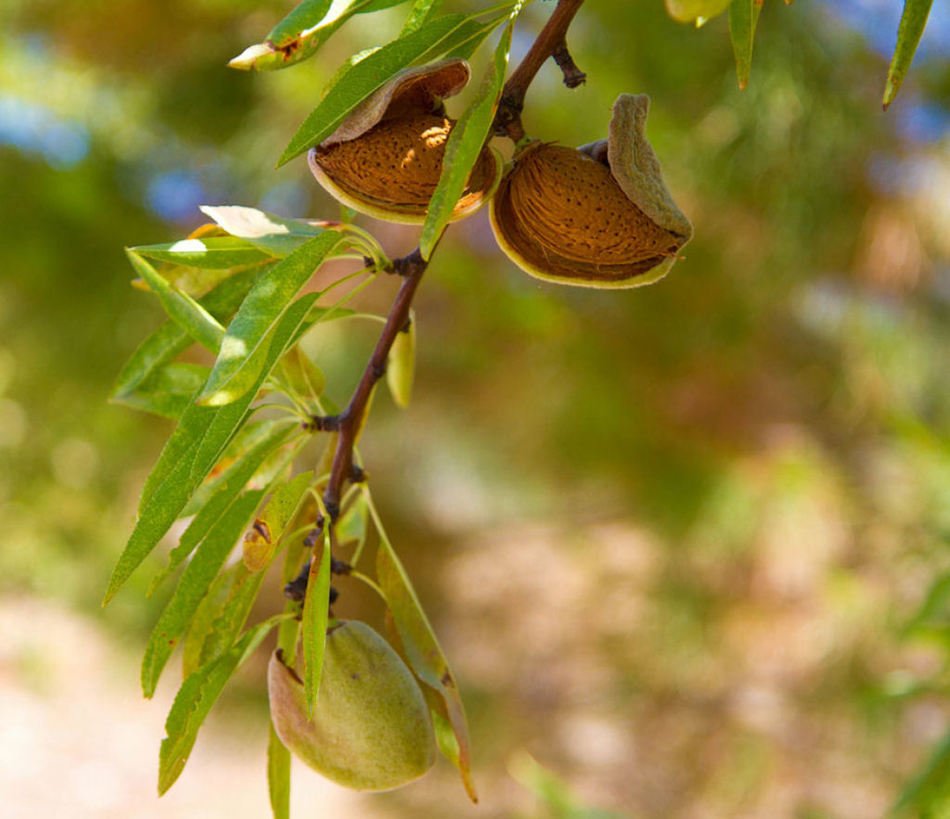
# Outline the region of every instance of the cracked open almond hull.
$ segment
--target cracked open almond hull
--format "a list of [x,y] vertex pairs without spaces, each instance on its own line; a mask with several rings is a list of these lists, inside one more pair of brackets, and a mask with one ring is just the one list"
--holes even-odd
[[[445,115],[443,100],[461,90],[470,79],[470,70],[465,60],[449,59],[441,62],[402,71],[355,108],[329,137],[308,152],[308,162],[315,179],[337,200],[359,212],[389,221],[415,224],[424,223],[429,203],[439,182],[446,145],[456,122]],[[465,189],[450,218],[453,222],[471,214],[488,201],[496,189],[503,172],[503,160],[493,148],[485,147],[476,161]]]
[[630,288],[655,282],[666,274],[675,261],[678,252],[693,234],[691,226],[672,200],[662,180],[658,162],[643,133],[648,103],[646,96],[622,95],[615,104],[609,140],[579,150],[535,141],[518,152],[492,201],[490,215],[496,239],[507,255],[525,271],[538,278],[559,283],[598,288]]

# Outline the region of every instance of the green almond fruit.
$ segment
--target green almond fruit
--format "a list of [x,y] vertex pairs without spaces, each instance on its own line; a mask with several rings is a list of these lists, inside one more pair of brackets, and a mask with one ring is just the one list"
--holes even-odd
[[303,683],[294,670],[286,665],[278,651],[271,658],[268,670],[268,684],[272,722],[282,743],[307,765],[334,782],[354,790],[381,791],[400,787],[422,776],[434,764],[436,753],[434,733],[426,702],[411,672],[389,644],[369,626],[359,621],[345,621],[328,632],[320,688],[312,721],[308,719]]

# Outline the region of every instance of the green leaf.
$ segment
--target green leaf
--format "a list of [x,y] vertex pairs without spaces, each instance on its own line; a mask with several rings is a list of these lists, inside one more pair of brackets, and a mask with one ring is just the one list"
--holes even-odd
[[261,490],[246,492],[236,500],[202,540],[185,570],[174,593],[159,618],[150,636],[143,661],[141,675],[143,692],[146,697],[152,696],[162,671],[177,644],[187,628],[201,601],[243,532],[249,525],[264,494]]
[[747,86],[751,68],[755,31],[761,7],[761,0],[732,0],[729,10],[730,33],[735,57],[738,83],[739,89],[744,90]]
[[139,518],[127,544],[115,567],[103,601],[104,606],[152,550],[179,515],[197,488],[216,464],[227,445],[249,416],[249,408],[259,386],[296,336],[318,294],[308,294],[292,305],[273,332],[273,339],[268,349],[268,358],[255,386],[236,402],[221,408],[192,405],[184,412],[178,425],[163,450],[144,487],[139,507]]
[[465,787],[472,801],[478,801],[471,775],[470,743],[464,709],[454,676],[406,572],[381,527],[377,526],[381,535],[377,558],[377,579],[382,589],[406,658],[415,675],[439,694],[444,704],[446,715],[458,744],[457,764]]
[[324,543],[319,561],[313,559],[311,563],[302,617],[302,631],[304,671],[304,688],[309,717],[313,714],[317,701],[324,658],[328,620],[331,554],[329,534],[329,527],[325,527]]
[[326,227],[295,219],[288,219],[254,208],[239,206],[214,206],[202,205],[200,210],[231,235],[245,240],[271,256],[283,258],[303,244],[307,240],[324,232]]
[[134,389],[113,397],[111,402],[176,420],[193,401],[207,379],[209,368],[201,365],[184,363],[171,363],[152,372],[150,376],[138,384]]
[[182,535],[178,545],[170,553],[168,566],[156,577],[151,586],[150,593],[189,556],[227,512],[253,476],[270,455],[287,441],[291,434],[299,430],[298,425],[291,421],[274,421],[266,423],[267,434],[230,466],[216,485],[214,493],[197,513]]
[[394,401],[400,408],[407,408],[410,402],[414,378],[416,339],[416,322],[414,311],[410,311],[410,318],[408,328],[398,333],[391,348],[388,358],[386,370],[387,384]]
[[896,47],[889,67],[883,100],[883,106],[885,111],[896,97],[912,62],[927,21],[933,0],[905,0],[903,11],[898,31]]
[[339,233],[327,231],[311,239],[275,265],[257,280],[229,326],[222,342],[220,352],[198,402],[206,406],[219,406],[231,403],[247,393],[254,385],[267,358],[268,345],[273,331],[287,310],[292,299],[310,279],[316,270],[346,238]]
[[[142,342],[122,369],[113,388],[111,399],[119,402],[123,396],[132,393],[166,364],[172,361],[193,343],[193,339],[174,321],[163,324]],[[203,306],[217,321],[229,319],[249,291],[256,277],[267,268],[261,267],[243,271],[222,282],[199,301]]]
[[282,614],[273,617],[249,629],[225,654],[188,677],[177,694],[165,724],[166,736],[161,745],[159,763],[159,795],[164,794],[175,782],[183,770],[204,720],[217,700],[224,686],[233,673],[256,649],[274,626],[290,615]]
[[290,801],[291,755],[289,751],[282,743],[271,724],[269,734],[267,761],[268,790],[273,819],[290,819]]
[[[504,13],[485,22],[469,19],[447,39],[444,58],[452,58],[469,59],[485,39],[503,22],[509,17],[508,13]],[[516,5],[512,3],[509,7]]]
[[666,0],[666,8],[671,17],[680,22],[695,22],[698,27],[708,20],[722,13],[730,4],[731,0]]
[[286,45],[299,37],[304,30],[315,27],[326,15],[332,4],[332,0],[304,0],[296,7],[271,30],[265,39],[278,48]]
[[946,733],[926,763],[922,771],[908,783],[899,796],[891,811],[894,816],[932,817],[944,817],[950,809],[950,733]]
[[286,384],[298,398],[305,400],[309,398],[316,399],[323,393],[326,382],[325,376],[322,371],[298,345],[285,355],[280,364],[280,370]]
[[185,331],[189,336],[210,349],[216,350],[224,336],[224,329],[211,314],[194,299],[173,286],[146,261],[133,251],[127,249],[126,253],[137,273],[142,276],[152,291],[158,298],[169,317]]
[[350,111],[402,69],[412,64],[438,55],[439,46],[468,19],[465,15],[455,14],[440,17],[425,24],[417,30],[395,40],[373,52],[337,77],[336,82],[326,92],[319,105],[307,118],[294,135],[278,161],[279,166],[321,142],[335,130]]
[[313,483],[314,475],[312,469],[297,475],[291,480],[281,484],[274,492],[244,544],[243,551],[243,563],[250,572],[263,572],[270,564],[281,543],[285,528],[295,515],[305,499],[307,491]]
[[[301,29],[294,35],[284,36],[280,45],[272,41],[274,30],[264,42],[252,45],[228,63],[230,67],[243,70],[278,70],[292,65],[310,57],[353,15],[380,11],[400,4],[406,0],[352,0],[349,5],[342,8],[331,18],[323,18],[315,25]],[[282,21],[277,28],[284,26]],[[294,27],[288,26],[287,31]]]
[[262,573],[252,574],[239,562],[228,567],[217,576],[195,612],[183,642],[183,677],[187,676],[222,655],[233,643],[242,629],[260,590],[264,576]]
[[404,36],[417,30],[435,14],[443,4],[443,0],[415,0],[404,25],[400,33],[400,37]]
[[219,237],[191,238],[170,243],[138,246],[128,249],[138,255],[158,261],[196,268],[219,270],[258,264],[267,261],[272,255],[244,239],[233,236]]
[[472,170],[490,134],[491,128],[506,72],[513,28],[513,19],[503,33],[494,53],[492,61],[475,98],[452,129],[445,150],[440,179],[430,201],[419,244],[423,259],[428,260],[451,217],[453,210],[461,197]]

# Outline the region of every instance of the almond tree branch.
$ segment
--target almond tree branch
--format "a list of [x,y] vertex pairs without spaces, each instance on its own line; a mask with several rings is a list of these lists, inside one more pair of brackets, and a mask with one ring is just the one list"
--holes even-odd
[[338,431],[338,437],[329,479],[323,495],[325,508],[333,521],[339,516],[342,491],[347,480],[361,479],[361,471],[353,464],[353,450],[367,410],[374,386],[385,374],[389,353],[399,333],[408,326],[411,303],[428,264],[417,249],[407,256],[393,261],[393,272],[401,276],[403,280],[378,341],[346,408],[338,416],[315,416],[311,425],[312,429]]
[[574,88],[582,82],[584,76],[574,64],[567,51],[566,36],[569,27],[584,0],[558,0],[557,6],[520,64],[507,81],[502,92],[493,128],[494,135],[509,137],[516,142],[525,136],[521,120],[521,115],[527,90],[540,68],[548,58],[555,56],[564,73],[565,84]]

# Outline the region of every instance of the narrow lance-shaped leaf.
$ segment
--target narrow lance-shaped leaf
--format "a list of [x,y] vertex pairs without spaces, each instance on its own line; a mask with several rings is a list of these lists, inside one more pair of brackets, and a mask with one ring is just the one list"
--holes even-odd
[[229,510],[250,479],[270,455],[287,441],[291,434],[299,430],[298,425],[291,421],[269,421],[265,426],[267,433],[241,456],[225,473],[215,487],[215,492],[196,514],[182,535],[177,546],[170,553],[167,567],[157,575],[149,591],[150,595],[183,562]]
[[905,786],[888,815],[896,817],[936,817],[945,816],[947,807],[950,802],[950,733],[947,733],[939,743],[927,761],[922,771]]
[[443,0],[415,0],[399,36],[404,36],[416,30],[429,20],[432,16],[438,12],[443,3]]
[[300,36],[301,32],[314,27],[325,17],[332,4],[332,0],[304,0],[284,18],[271,30],[265,39],[274,46],[278,48],[284,46]]
[[141,256],[158,261],[190,267],[214,270],[226,269],[257,264],[267,261],[273,254],[266,252],[245,239],[235,236],[218,236],[212,237],[184,239],[171,243],[136,246],[130,249]]
[[179,515],[195,491],[214,466],[231,439],[247,419],[249,407],[261,383],[296,336],[318,294],[310,294],[300,299],[288,310],[274,332],[267,359],[255,386],[237,401],[222,408],[191,406],[186,410],[148,478],[140,500],[138,520],[130,538],[114,569],[103,602],[104,606],[152,550]]
[[184,634],[201,601],[243,532],[249,525],[264,493],[260,490],[246,493],[235,501],[199,545],[184,572],[174,593],[159,618],[150,636],[143,660],[141,679],[143,692],[146,697],[152,696],[162,671],[180,639]]
[[182,673],[185,677],[222,655],[233,643],[242,629],[258,596],[264,575],[260,573],[251,574],[240,561],[228,567],[217,576],[196,611],[183,641]]
[[165,724],[166,736],[161,745],[159,760],[159,794],[165,793],[175,782],[183,770],[193,747],[200,727],[218,698],[226,683],[240,665],[252,654],[275,625],[291,615],[281,614],[260,623],[250,629],[223,655],[187,678],[177,694]]
[[377,579],[382,589],[407,659],[415,675],[438,693],[443,701],[447,718],[455,735],[458,746],[457,764],[466,790],[473,802],[478,801],[471,775],[470,743],[464,709],[454,676],[408,577],[391,544],[382,529],[371,505],[380,535],[380,542],[377,557]]
[[330,546],[329,527],[326,527],[323,547],[319,561],[314,558],[311,563],[302,618],[302,630],[304,671],[304,689],[308,712],[311,717],[316,707],[325,653],[329,601],[331,552]]
[[414,378],[416,339],[416,321],[413,310],[410,314],[408,327],[398,333],[389,354],[386,370],[387,384],[394,401],[399,407],[404,408],[408,407],[411,397]]
[[896,47],[889,68],[883,99],[883,106],[885,111],[895,98],[910,67],[927,22],[933,0],[905,0],[901,19],[898,30]]
[[[125,395],[133,393],[139,386],[190,346],[194,340],[175,322],[167,322],[158,328],[140,344],[121,371],[113,388],[112,399],[118,401]],[[199,301],[216,320],[229,319],[250,289],[256,276],[267,268],[262,266],[243,271],[223,281]]]
[[168,418],[177,419],[193,401],[207,379],[209,368],[202,365],[174,362],[158,369],[133,389],[114,396],[111,400],[115,403]]
[[452,34],[445,51],[445,58],[470,59],[481,44],[498,26],[508,18],[508,13],[503,13],[484,22],[470,19]]
[[261,572],[269,566],[282,540],[285,528],[305,500],[307,491],[314,481],[313,471],[309,470],[278,486],[243,544],[243,563],[250,572]]
[[742,91],[747,87],[751,68],[755,31],[762,3],[755,0],[732,0],[729,10],[730,32],[736,64],[737,78],[739,87]]
[[313,275],[315,271],[339,246],[345,237],[336,232],[328,231],[311,239],[275,265],[257,280],[229,326],[221,344],[220,353],[198,402],[207,406],[219,406],[233,402],[249,391],[254,385],[267,357],[267,346],[272,333],[286,311],[292,299]]
[[334,131],[350,111],[402,69],[428,55],[456,29],[466,21],[466,15],[454,14],[437,18],[427,23],[417,30],[395,40],[373,52],[338,76],[321,101],[296,132],[278,161],[278,167],[322,141]]
[[[295,10],[270,33],[264,42],[251,45],[228,63],[230,67],[243,70],[279,70],[311,57],[351,16],[382,10],[402,3],[407,0],[352,0],[348,5],[339,7],[332,17],[322,17],[316,24],[302,27],[300,18],[292,22],[287,22],[301,7]],[[308,15],[312,20],[317,15],[308,11]]]
[[291,759],[290,751],[285,747],[277,735],[272,724],[270,725],[267,758],[268,793],[273,819],[290,819]]
[[211,349],[216,349],[224,336],[224,329],[207,310],[191,297],[175,288],[155,270],[153,266],[135,252],[127,249],[126,253],[137,273],[141,275],[158,298],[169,317],[179,325],[190,336]]
[[[445,150],[440,179],[430,201],[420,240],[420,250],[424,259],[429,259],[451,216],[453,210],[461,197],[472,170],[489,136],[507,68],[513,25],[513,18],[503,33],[494,53],[492,62],[474,100],[452,129]],[[521,10],[517,6],[512,18]]]
[[335,227],[336,223],[317,224],[295,219],[288,219],[254,208],[239,206],[214,206],[202,205],[199,209],[232,236],[239,237],[272,256],[283,258],[309,239],[320,234],[329,227]]

